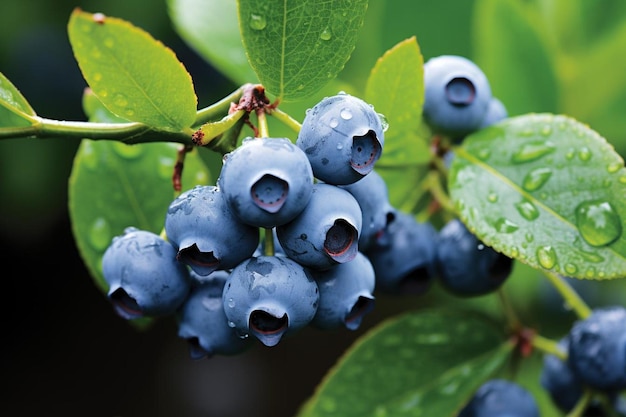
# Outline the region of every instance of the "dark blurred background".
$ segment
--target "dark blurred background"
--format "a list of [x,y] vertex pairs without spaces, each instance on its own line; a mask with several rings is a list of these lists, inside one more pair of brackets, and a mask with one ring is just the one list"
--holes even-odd
[[[380,296],[375,310],[357,332],[341,331],[324,332],[308,329],[273,348],[257,347],[237,357],[219,357],[197,361],[190,360],[185,343],[177,337],[175,322],[164,320],[141,332],[114,314],[108,302],[91,280],[74,243],[67,207],[67,182],[78,141],[59,139],[0,140],[0,258],[3,266],[2,339],[2,374],[5,387],[0,395],[0,415],[15,416],[57,415],[66,417],[163,416],[203,417],[268,416],[293,416],[338,357],[360,335],[385,318],[408,309],[427,306],[438,301],[436,296],[416,298]],[[177,35],[167,14],[166,0],[54,0],[4,0],[0,6],[0,70],[25,96],[40,116],[61,120],[85,120],[80,98],[86,85],[74,60],[65,27],[74,7],[122,18],[144,29],[174,50],[191,74],[201,107],[221,98],[237,87],[201,58]],[[389,10],[381,0],[371,0],[365,31],[383,33],[375,44],[360,43],[345,71],[364,75],[384,51],[405,38],[416,34],[425,58],[445,53],[472,56],[473,1],[395,1]],[[534,273],[517,289],[524,294],[543,294],[520,304],[520,312],[531,311],[538,304],[555,306],[529,318],[537,325],[572,316]],[[614,302],[600,297],[597,302]]]

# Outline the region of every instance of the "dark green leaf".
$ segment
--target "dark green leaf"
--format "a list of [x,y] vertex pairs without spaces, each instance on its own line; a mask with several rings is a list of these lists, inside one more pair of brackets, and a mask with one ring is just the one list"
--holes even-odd
[[32,125],[27,116],[36,116],[35,112],[27,101],[20,92],[3,73],[0,72],[0,127],[12,127],[27,126]]
[[474,19],[474,39],[475,60],[487,75],[494,94],[503,101],[511,115],[533,112],[557,112],[558,84],[552,59],[554,52],[545,29],[541,24],[541,17],[532,2],[489,0],[477,0],[475,4]]
[[547,114],[529,114],[508,119],[495,126],[469,136],[455,152],[455,157],[450,170],[449,183],[450,193],[463,220],[486,244],[533,267],[579,278],[603,279],[626,276],[626,238],[623,233],[626,216],[626,170],[622,159],[605,139],[586,125],[566,116]]
[[237,84],[258,83],[258,78],[248,62],[242,42],[238,22],[236,1],[212,0],[168,0],[168,11],[177,32],[183,39],[203,57],[223,74]]
[[[448,310],[436,311],[423,310],[418,312],[407,313],[390,319],[369,332],[350,348],[331,371],[298,415],[302,417],[335,416],[350,417],[375,415],[380,410],[382,416],[391,415],[412,401],[418,406],[419,395],[423,395],[439,404],[445,396],[451,401],[449,409],[455,409],[467,399],[472,388],[502,364],[507,355],[502,347],[505,337],[500,328],[481,316],[472,313]],[[421,415],[446,416],[438,413],[427,413]]]
[[190,75],[171,50],[142,30],[125,21],[111,17],[87,13],[76,8],[69,19],[68,32],[73,51],[85,79],[93,91],[110,111],[122,118],[156,127],[182,130],[191,126],[195,120],[197,105],[197,100]]
[[367,0],[269,0],[260,2],[255,0],[238,0],[239,24],[249,62],[269,94],[275,95],[281,101],[297,100],[311,96],[335,77],[343,68],[356,44],[358,32],[362,25],[367,7]]
[[[102,141],[83,140],[77,150],[69,182],[69,207],[76,244],[85,263],[99,288],[104,291],[108,290],[101,271],[101,258],[114,236],[121,235],[126,227],[132,226],[157,233],[162,231],[167,208],[175,196],[172,183],[175,162],[180,145],[162,142],[130,145],[114,141]],[[210,175],[195,149],[185,157],[182,181],[183,189],[188,189],[197,184],[209,184]],[[85,108],[91,121],[106,122],[112,121],[95,97],[86,97]]]

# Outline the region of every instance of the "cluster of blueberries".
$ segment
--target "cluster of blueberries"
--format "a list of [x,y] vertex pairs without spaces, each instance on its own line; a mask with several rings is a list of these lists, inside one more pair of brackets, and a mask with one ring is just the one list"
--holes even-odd
[[[483,244],[459,219],[452,219],[439,230],[390,205],[384,179],[373,169],[383,150],[386,126],[383,117],[369,104],[348,93],[326,97],[306,112],[295,144],[287,138],[245,138],[238,148],[224,155],[222,169],[215,185],[197,186],[180,194],[168,207],[161,235],[131,227],[113,239],[102,259],[103,276],[109,286],[108,296],[116,312],[125,319],[176,315],[179,336],[188,342],[192,359],[242,353],[256,341],[270,347],[308,325],[324,330],[344,327],[354,331],[374,306],[374,292],[423,294],[436,278],[455,295],[471,297],[486,294],[499,288],[511,273],[513,260]],[[424,120],[434,133],[458,143],[468,134],[508,117],[503,104],[492,95],[486,76],[472,61],[459,56],[445,55],[429,59],[424,66]],[[536,406],[523,388],[510,381],[492,380],[478,391],[459,416],[463,417],[497,415],[490,412],[506,406],[510,416],[537,416]],[[546,377],[546,387],[555,393],[562,389],[563,381]],[[625,341],[621,339],[621,384],[624,384]],[[546,372],[558,365],[546,361]],[[583,354],[573,349],[570,358]],[[453,157],[451,149],[444,157]]]

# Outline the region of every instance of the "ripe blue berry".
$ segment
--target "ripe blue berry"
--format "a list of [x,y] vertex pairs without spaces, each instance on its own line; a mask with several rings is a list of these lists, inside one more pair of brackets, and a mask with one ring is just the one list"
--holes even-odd
[[320,299],[317,311],[311,323],[312,326],[322,329],[331,329],[343,326],[350,330],[356,330],[360,325],[363,319],[374,307],[375,273],[370,261],[363,253],[358,252],[357,256],[350,262],[339,264],[329,269],[322,271],[311,270],[311,272],[318,285],[320,293]]
[[188,265],[199,275],[207,275],[216,270],[226,270],[232,268],[253,254],[259,243],[259,228],[242,223],[238,218],[234,216],[227,204],[220,189],[216,186],[197,186],[178,196],[169,206],[165,220],[165,229],[168,239],[178,251],[177,259]]
[[489,293],[500,287],[510,275],[512,270],[512,259],[483,244],[459,219],[453,219],[442,228],[439,233],[439,240],[436,251],[436,261],[439,279],[446,289],[459,296],[477,296]]
[[190,349],[190,355],[192,359],[210,358],[215,355],[235,355],[243,352],[251,346],[250,339],[238,337],[234,329],[228,326],[222,298],[223,288],[228,275],[225,271],[216,271],[208,276],[212,278],[201,277],[202,283],[193,287],[188,297],[181,307],[177,315],[178,331],[178,336],[187,341]]
[[611,306],[595,309],[586,319],[577,321],[571,328],[569,333],[568,364],[576,376],[589,386],[600,390],[611,391],[626,389],[626,309],[621,306]]
[[231,210],[242,222],[253,226],[269,228],[288,222],[303,210],[311,196],[313,184],[313,173],[307,157],[301,149],[285,138],[246,138],[238,148],[224,156],[224,160],[218,182]]
[[531,393],[523,387],[515,382],[503,379],[493,379],[484,383],[476,392],[467,405],[463,408],[458,417],[539,417],[539,408],[535,399]]
[[275,346],[285,336],[293,333],[309,324],[316,312],[319,300],[319,292],[317,284],[307,269],[285,256],[260,256],[247,259],[232,270],[224,288],[222,299],[229,325],[235,329],[241,337],[247,337],[250,333],[267,346]]
[[125,230],[123,235],[115,237],[105,252],[102,259],[102,268],[104,279],[109,284],[108,297],[112,303],[117,314],[126,319],[132,319],[150,316],[160,316],[172,314],[184,301],[190,290],[191,282],[187,268],[176,260],[176,251],[173,246],[158,235],[151,232],[130,227]]
[[362,218],[361,209],[356,199],[347,191],[339,187],[324,183],[316,183],[314,187],[312,196],[306,208],[292,221],[276,228],[276,234],[282,248],[288,257],[307,267],[318,269],[323,269],[352,260],[358,252],[358,242],[362,224]]
[[373,265],[376,275],[376,289],[388,293],[423,294],[430,288],[435,276],[435,254],[437,238],[437,230],[429,223],[418,222],[411,214],[396,210],[394,218],[377,236],[375,240],[365,252]]
[[340,93],[323,99],[307,112],[297,138],[296,143],[306,154],[311,164],[314,176],[318,179],[330,184],[341,185],[352,183],[369,174],[380,157],[384,146],[384,137],[383,126],[379,115],[372,106],[357,97],[344,93]]
[[355,197],[361,208],[362,214],[362,227],[359,239],[359,250],[365,251],[375,238],[395,216],[395,210],[389,202],[387,186],[382,176],[374,170],[365,177],[351,184],[340,186],[348,191]]
[[[583,384],[573,373],[566,361],[555,355],[547,354],[543,358],[543,365],[540,376],[540,384],[549,394],[552,400],[557,407],[564,412],[568,412],[573,408],[580,398],[583,392]],[[562,338],[559,343],[559,347],[565,352],[567,352],[568,341],[567,338]]]
[[502,101],[495,97],[491,97],[487,111],[479,127],[480,129],[485,128],[503,120],[508,117],[508,112]]
[[487,113],[492,96],[491,87],[485,74],[474,62],[465,57],[453,55],[442,55],[429,59],[424,65],[424,94],[423,117],[434,133],[444,134],[454,140],[458,140],[479,129]]

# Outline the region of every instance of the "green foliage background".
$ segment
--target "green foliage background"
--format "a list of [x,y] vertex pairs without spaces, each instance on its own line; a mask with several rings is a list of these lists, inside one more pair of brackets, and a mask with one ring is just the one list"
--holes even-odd
[[[619,0],[588,2],[584,0],[524,1],[473,0],[386,1],[371,0],[356,48],[336,80],[319,92],[320,96],[343,90],[363,95],[369,93],[367,80],[379,57],[403,39],[416,38],[424,59],[441,54],[457,54],[472,57],[484,70],[491,81],[494,94],[505,103],[511,115],[539,112],[565,114],[589,125],[612,143],[622,156],[626,153],[626,120],[621,116],[626,109],[626,84],[621,53],[626,47],[626,6]],[[116,2],[100,3],[94,0],[74,3],[34,1],[30,4],[8,0],[1,7],[7,23],[0,28],[0,69],[18,87],[41,116],[62,119],[86,119],[79,108],[83,87],[66,38],[66,25],[72,9],[77,6],[89,11],[121,17],[144,29],[173,49],[190,69],[201,105],[205,105],[223,96],[253,75],[238,58],[220,59],[225,55],[200,48],[193,40],[195,36],[228,28],[215,26],[216,16],[201,0]],[[27,250],[50,236],[58,222],[66,221],[67,181],[77,143],[56,139],[47,141],[25,140],[7,140],[0,143],[0,236],[4,246]],[[574,317],[560,307],[536,272],[522,265],[516,265],[515,278],[509,288],[521,314],[548,334],[558,334]],[[298,380],[302,388],[291,395],[285,404],[268,404],[268,415],[294,415],[295,406],[310,395],[322,372],[360,332],[351,335],[334,335],[334,347],[302,372],[281,374]],[[436,289],[432,295],[423,299],[380,300],[378,316],[372,317],[370,326],[385,317],[408,309],[457,302]],[[595,293],[579,287],[592,304],[613,303],[624,289],[620,283],[608,283]],[[275,361],[282,356],[279,350],[251,356],[251,363],[229,358],[223,366],[263,368],[256,360]],[[313,358],[321,336],[314,334],[285,348]],[[192,11],[199,27],[177,26],[169,18],[176,15],[176,4],[183,5],[182,10]],[[51,32],[56,34],[58,52],[31,58]],[[314,97],[309,101],[286,103],[285,110],[297,117],[314,103]],[[467,300],[467,305],[490,311],[495,300]],[[526,381],[536,380],[538,366],[525,368]],[[554,413],[543,394],[537,393],[547,413]],[[286,385],[278,376],[270,385],[277,391]],[[237,48],[236,43],[225,42],[224,54]],[[206,57],[218,71],[198,61],[198,57]],[[55,248],[60,256],[74,247]],[[29,271],[27,282],[34,282],[37,274]],[[48,90],[51,85],[60,85],[66,89]],[[175,339],[174,332],[168,333],[164,340]],[[115,412],[124,409],[113,400]],[[89,281],[88,273],[82,272],[81,280]],[[103,399],[97,395],[93,406]],[[60,84],[73,78],[75,83]]]

